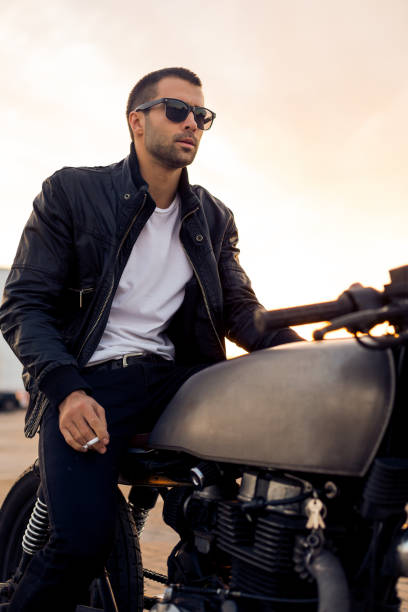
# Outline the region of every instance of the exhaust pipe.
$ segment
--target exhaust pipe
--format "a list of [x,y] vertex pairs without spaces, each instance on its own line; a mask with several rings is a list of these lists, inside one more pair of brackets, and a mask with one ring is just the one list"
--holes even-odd
[[350,612],[350,595],[345,575],[339,560],[332,553],[323,548],[320,553],[315,557],[310,556],[306,561],[307,569],[317,582],[319,603],[318,612]]
[[157,603],[151,608],[151,612],[188,612],[185,608],[181,608],[171,603]]

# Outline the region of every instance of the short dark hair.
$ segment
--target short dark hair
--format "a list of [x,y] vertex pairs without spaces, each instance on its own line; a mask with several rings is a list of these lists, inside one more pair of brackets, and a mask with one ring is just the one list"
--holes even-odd
[[131,91],[128,98],[126,110],[126,117],[132,140],[133,134],[129,122],[129,113],[139,105],[151,100],[155,98],[157,90],[157,84],[163,79],[167,77],[174,77],[179,78],[199,87],[203,87],[200,78],[194,73],[186,68],[178,67],[171,67],[154,71],[146,75],[138,81]]

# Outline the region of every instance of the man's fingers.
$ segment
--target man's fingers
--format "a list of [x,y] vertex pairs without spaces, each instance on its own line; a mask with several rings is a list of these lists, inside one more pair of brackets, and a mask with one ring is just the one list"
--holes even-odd
[[[95,430],[99,438],[107,443],[109,442],[109,436],[104,408],[96,402],[94,402],[93,407],[95,413],[98,420],[99,425],[98,426],[98,430]],[[91,423],[91,424],[93,428],[93,424]]]
[[106,444],[100,441],[97,442],[88,447],[89,450],[94,450],[102,454],[106,452]]
[[69,444],[74,450],[82,452],[86,452],[86,449],[82,447],[84,446],[83,445],[77,442],[72,435],[70,431],[66,428],[61,428],[61,432],[67,444]]
[[81,434],[79,430],[73,424],[72,429],[66,428],[61,428],[61,432],[64,437],[65,441],[73,448],[78,451],[85,452],[89,450],[94,450],[102,454],[106,453],[106,444],[100,441],[94,443],[87,448],[87,443],[95,439],[96,437],[92,431],[88,427],[89,434],[85,435]]
[[97,436],[96,431],[90,423],[87,417],[87,411],[83,414],[78,414],[74,416],[70,422],[70,426],[69,427],[78,443],[85,444],[93,438]]
[[87,422],[90,427],[95,433],[95,434],[102,442],[106,444],[109,442],[109,438],[105,416],[105,412],[103,408],[96,403],[92,407],[92,409],[87,412],[85,416]]
[[[109,441],[109,437],[106,428],[101,425],[100,421],[93,416],[88,416],[87,412],[78,428],[80,433],[82,445],[87,445],[90,441],[94,442],[85,450],[94,450],[103,454],[106,450],[106,446]],[[97,438],[96,442],[93,441]]]
[[76,442],[83,446],[89,441],[93,438],[95,438],[95,434],[92,429],[87,426],[84,420],[84,426],[81,428],[74,423],[70,424],[70,429]]
[[97,436],[100,440],[90,447],[88,447],[102,454],[106,451],[106,446],[109,442],[109,435],[107,429],[104,409],[94,399],[82,392],[73,392],[59,405],[60,417],[60,429],[67,443],[76,450],[87,451],[86,444]]

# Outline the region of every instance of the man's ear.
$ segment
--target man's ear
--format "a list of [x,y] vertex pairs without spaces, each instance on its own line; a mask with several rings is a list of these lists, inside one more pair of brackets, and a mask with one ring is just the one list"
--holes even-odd
[[135,137],[143,135],[144,131],[144,122],[145,120],[144,113],[140,111],[137,112],[132,110],[129,114],[129,124]]

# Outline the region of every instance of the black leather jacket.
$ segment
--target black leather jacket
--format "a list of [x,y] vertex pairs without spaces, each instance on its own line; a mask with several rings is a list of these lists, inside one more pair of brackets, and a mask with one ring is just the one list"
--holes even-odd
[[[0,326],[5,338],[24,366],[23,378],[31,399],[26,419],[25,434],[31,438],[38,429],[43,412],[49,404],[57,405],[73,390],[87,387],[81,375],[81,369],[88,361],[98,344],[106,324],[116,288],[135,241],[155,207],[147,186],[139,173],[136,155],[132,144],[130,155],[120,162],[106,167],[84,168],[63,168],[44,182],[42,191],[34,201],[33,211],[25,227],[5,289],[0,315]],[[225,335],[248,351],[300,339],[292,330],[286,329],[262,336],[254,326],[253,313],[262,307],[257,301],[249,280],[238,261],[237,232],[231,211],[202,187],[190,185],[185,168],[180,179],[181,211],[182,221],[180,238],[195,273],[187,286],[184,302],[169,325],[168,333],[175,344],[176,360],[181,363],[212,363],[225,359]]]

